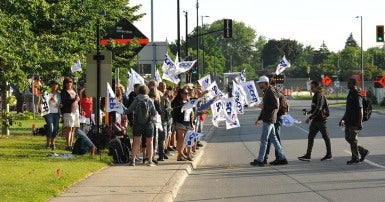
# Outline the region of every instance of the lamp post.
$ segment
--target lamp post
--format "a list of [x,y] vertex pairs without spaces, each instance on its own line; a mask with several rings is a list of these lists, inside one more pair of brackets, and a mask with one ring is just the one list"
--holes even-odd
[[[96,59],[97,63],[97,88],[96,107],[96,111],[95,115],[96,121],[96,127],[97,133],[99,133],[99,129],[100,113],[100,100],[101,94],[100,96],[101,84],[101,61],[104,60],[104,55],[101,55],[100,46],[100,17],[98,17],[97,22],[96,30],[97,38],[96,44],[97,52],[96,57],[93,58]],[[102,10],[100,14],[101,16],[105,16],[106,15],[106,11],[104,10]]]
[[[180,57],[180,47],[181,49],[180,44],[180,2],[181,1],[177,0],[177,49],[178,57]],[[179,61],[179,58],[178,59]]]
[[197,48],[196,52],[197,56],[196,55],[197,59],[197,63],[196,61],[197,66],[197,70],[199,70],[199,11],[198,13],[199,9],[199,4],[198,0],[196,2],[196,18],[197,26],[196,24],[197,30]]
[[[205,66],[205,56],[204,41],[204,37],[202,34],[201,38],[202,36],[201,40],[202,44],[202,72],[206,71],[205,70],[204,68]],[[207,15],[205,16],[201,16],[201,20],[202,24],[201,29],[202,31],[200,32],[203,32],[204,21],[202,20],[206,17],[207,19],[207,17],[211,17]]]
[[364,89],[364,68],[363,53],[363,21],[362,16],[356,16],[356,18],[360,18],[361,35],[361,87],[363,91]]
[[188,13],[187,11],[183,11],[185,14],[185,28],[186,26],[185,33],[185,49],[186,59],[189,55],[188,50]]

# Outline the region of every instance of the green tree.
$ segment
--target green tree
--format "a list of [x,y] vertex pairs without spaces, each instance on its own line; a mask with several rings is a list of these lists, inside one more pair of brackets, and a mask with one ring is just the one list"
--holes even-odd
[[356,41],[353,37],[353,35],[351,32],[345,43],[345,47],[358,47],[358,45]]

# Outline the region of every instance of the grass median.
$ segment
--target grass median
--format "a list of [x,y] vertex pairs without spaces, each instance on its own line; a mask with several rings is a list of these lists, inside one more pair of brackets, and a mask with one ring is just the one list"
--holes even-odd
[[32,120],[15,120],[13,125],[10,129],[11,135],[5,136],[0,136],[0,201],[46,201],[56,196],[75,183],[100,170],[106,167],[112,162],[112,158],[107,155],[108,151],[103,151],[101,155],[92,156],[88,153],[84,155],[70,155],[70,151],[64,151],[65,141],[62,136],[58,136],[56,140],[57,149],[53,151],[45,147],[46,141],[46,137],[32,135],[32,123],[37,127],[42,127],[45,122],[41,119]]

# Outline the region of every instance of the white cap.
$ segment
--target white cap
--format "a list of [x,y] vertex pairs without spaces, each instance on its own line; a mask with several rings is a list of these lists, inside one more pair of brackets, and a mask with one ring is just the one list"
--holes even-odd
[[263,83],[264,82],[269,83],[269,78],[266,76],[262,76],[260,77],[259,78],[259,79],[257,83]]

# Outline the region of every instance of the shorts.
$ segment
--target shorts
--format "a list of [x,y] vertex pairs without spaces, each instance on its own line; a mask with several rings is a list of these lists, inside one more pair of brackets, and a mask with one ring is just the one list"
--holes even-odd
[[154,134],[153,131],[154,129],[153,124],[148,124],[144,125],[138,124],[134,124],[133,127],[133,136],[136,137],[141,137],[152,138]]
[[70,113],[64,113],[63,116],[63,127],[80,127],[79,114],[78,112],[72,112]]
[[184,130],[193,130],[192,126],[191,126],[190,122],[176,123],[176,121],[173,125],[175,129]]

